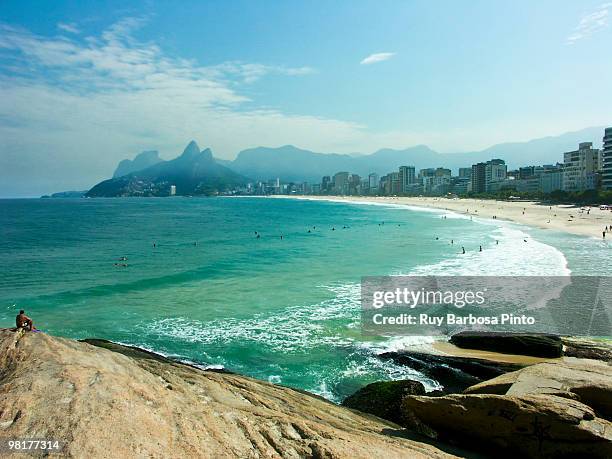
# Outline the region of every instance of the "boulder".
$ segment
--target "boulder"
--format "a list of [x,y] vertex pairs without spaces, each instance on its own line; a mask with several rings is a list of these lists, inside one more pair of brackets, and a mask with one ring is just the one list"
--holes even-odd
[[534,334],[491,332],[478,332],[466,331],[455,334],[450,338],[450,342],[461,348],[473,349],[490,351],[509,354],[515,354],[551,358],[561,357],[563,353],[563,343],[559,336],[547,334]]
[[482,359],[431,354],[420,352],[402,351],[400,352],[391,352],[380,354],[379,358],[392,360],[397,364],[403,365],[414,369],[435,380],[443,386],[445,393],[460,393],[467,388],[480,382],[496,377],[505,373],[515,371],[523,367],[523,365],[498,362]]
[[402,410],[406,426],[433,438],[481,448],[483,452],[533,458],[574,457],[612,458],[612,424],[608,421],[597,417],[590,407],[577,401],[552,395],[531,395],[517,396],[480,394],[476,395],[450,395],[441,397],[407,396],[402,400]]
[[389,381],[377,382],[367,385],[345,399],[342,403],[343,406],[375,415],[381,418],[389,420],[398,424],[402,423],[401,411],[400,408],[402,399],[407,395],[425,395],[425,388],[421,382],[410,380],[401,380],[397,381]]
[[567,357],[562,360],[542,363],[524,368],[475,385],[465,390],[465,394],[503,394],[513,396],[519,396],[535,394],[543,395],[548,394],[577,400],[589,406],[601,417],[612,421],[612,366],[602,361]]
[[607,341],[596,341],[583,338],[565,337],[563,338],[564,350],[564,356],[588,359],[602,360],[608,362],[612,362],[612,345],[609,340]]

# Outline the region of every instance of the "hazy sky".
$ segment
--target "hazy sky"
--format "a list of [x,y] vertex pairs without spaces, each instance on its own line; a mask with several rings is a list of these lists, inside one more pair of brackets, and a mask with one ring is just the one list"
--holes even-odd
[[167,160],[179,153],[191,138],[212,149],[216,157],[232,158],[244,147],[292,145],[323,152],[370,152],[383,147],[400,148],[423,143],[440,151],[477,150],[499,142],[526,140],[597,125],[610,125],[612,111],[611,4],[599,1],[291,1],[149,1],[127,7],[125,1],[4,1],[0,2],[0,196],[36,195],[68,189],[84,189],[111,175],[118,161],[144,150],[157,149]]

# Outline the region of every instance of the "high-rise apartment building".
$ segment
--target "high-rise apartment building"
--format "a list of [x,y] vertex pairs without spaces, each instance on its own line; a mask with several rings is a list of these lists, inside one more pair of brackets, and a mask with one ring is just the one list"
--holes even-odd
[[603,146],[601,154],[602,158],[602,188],[606,190],[612,190],[612,127],[607,127],[605,131],[603,139]]
[[592,142],[584,142],[579,144],[578,150],[564,153],[564,157],[563,190],[571,192],[595,189],[597,185],[597,174],[600,164],[600,150],[592,148]]
[[415,170],[415,166],[400,166],[399,170],[400,190],[401,193],[407,193],[411,187],[410,186],[416,183]]

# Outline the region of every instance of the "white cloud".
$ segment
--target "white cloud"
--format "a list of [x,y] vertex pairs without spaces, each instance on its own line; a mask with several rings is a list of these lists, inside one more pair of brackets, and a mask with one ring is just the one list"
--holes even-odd
[[124,19],[96,36],[56,37],[41,36],[22,29],[0,24],[0,119],[0,189],[0,196],[17,184],[38,183],[35,193],[67,187],[85,187],[110,175],[118,161],[145,149],[159,149],[163,157],[170,158],[179,153],[190,139],[196,139],[204,146],[210,146],[218,157],[232,157],[242,149],[256,145],[278,145],[292,143],[320,150],[341,150],[364,129],[356,123],[298,114],[286,114],[275,108],[262,109],[248,94],[245,85],[270,75],[297,77],[315,72],[310,66],[293,67],[231,61],[205,67],[194,61],[167,56],[156,43],[144,43],[134,38],[134,30],[143,25],[143,19]]
[[57,24],[57,28],[63,31],[74,34],[78,34],[81,32],[79,28],[73,23],[61,23],[61,22]]
[[589,14],[583,15],[579,23],[574,30],[567,38],[566,43],[571,45],[582,39],[587,38],[596,33],[608,27],[609,24],[608,19],[610,6],[612,8],[612,3],[604,3],[597,7],[597,9]]
[[362,65],[367,65],[376,63],[388,60],[389,59],[395,55],[395,53],[391,52],[383,52],[381,53],[375,53],[370,55],[363,59],[360,63]]

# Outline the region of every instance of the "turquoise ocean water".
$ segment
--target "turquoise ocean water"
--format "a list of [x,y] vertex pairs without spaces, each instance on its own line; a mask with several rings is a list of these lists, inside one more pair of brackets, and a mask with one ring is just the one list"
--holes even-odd
[[[362,337],[360,329],[359,283],[362,276],[395,274],[498,275],[611,275],[611,243],[495,221],[472,220],[456,214],[397,206],[262,198],[164,198],[150,199],[0,200],[0,327],[13,326],[16,310],[23,307],[39,327],[50,334],[74,338],[97,337],[146,348],[204,366],[219,366],[254,377],[311,391],[338,401],[366,383],[382,379],[417,378],[432,390],[437,384],[413,370],[376,358],[378,352],[410,347],[416,349],[428,346],[432,338],[412,337],[373,340]],[[125,255],[128,267],[114,266]],[[459,254],[462,245],[468,254]]]

